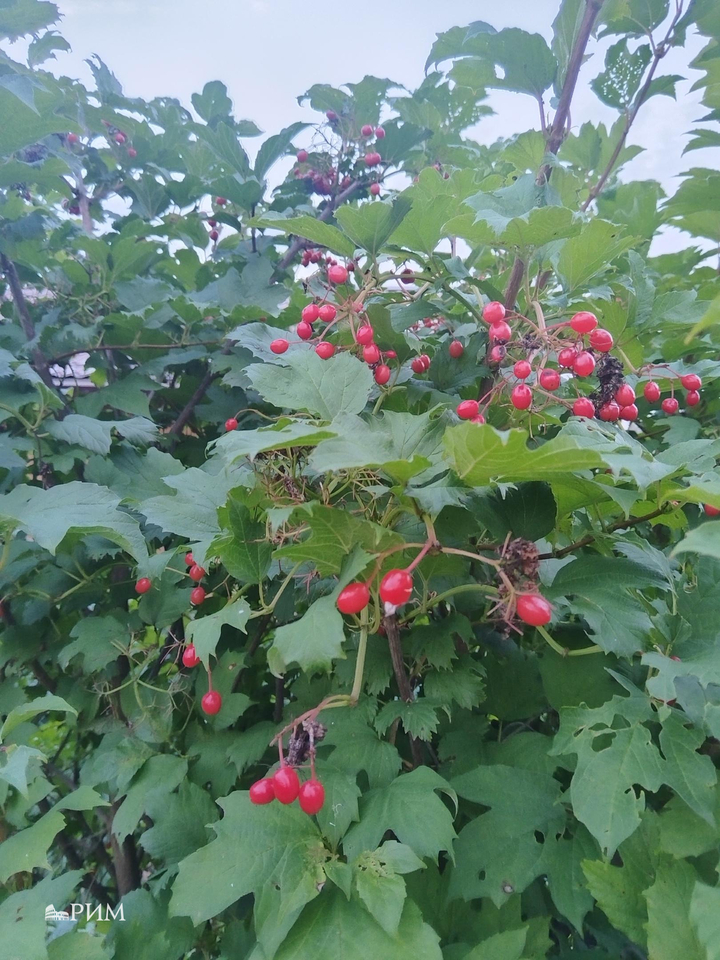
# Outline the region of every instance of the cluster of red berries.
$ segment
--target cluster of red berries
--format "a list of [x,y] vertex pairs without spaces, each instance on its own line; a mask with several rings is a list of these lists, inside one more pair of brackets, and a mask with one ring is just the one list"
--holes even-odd
[[306,781],[301,784],[296,770],[283,763],[274,775],[257,781],[250,786],[249,794],[251,802],[257,805],[267,804],[276,799],[281,803],[287,805],[292,804],[297,798],[302,811],[309,815],[316,815],[324,806],[325,794],[323,785],[315,778]]
[[312,264],[317,264],[323,261],[323,251],[318,249],[307,248],[303,250],[302,257],[302,266],[306,267]]
[[[396,568],[390,570],[382,579],[379,586],[379,595],[386,609],[392,612],[409,601],[412,595],[414,586],[411,568]],[[515,602],[518,616],[526,623],[533,626],[543,626],[551,620],[552,608],[549,602],[539,594],[534,592],[527,592],[518,595]],[[355,581],[344,588],[337,597],[337,606],[341,613],[350,615],[360,613],[370,602],[370,581]]]
[[[188,575],[194,582],[198,584],[206,574],[205,569],[195,563],[192,551],[185,554],[185,563],[188,568]],[[206,592],[204,588],[198,585],[190,592],[190,602],[195,606],[201,605],[206,597]]]
[[[562,371],[567,379],[584,379],[595,373],[599,388],[589,396],[579,396],[574,400],[556,400],[570,409],[576,417],[597,418],[607,422],[637,420],[638,414],[635,389],[625,381],[622,362],[609,355],[615,343],[609,331],[599,327],[595,315],[587,311],[577,312],[571,319],[546,328],[536,327],[514,343],[512,329],[506,319],[506,311],[504,305],[494,300],[483,308],[483,318],[488,325],[489,347],[486,360],[490,366],[500,367],[508,360],[508,350],[517,345],[524,351],[525,357],[513,361],[512,374],[517,382],[501,376],[482,401],[468,400],[460,402],[456,411],[459,418],[484,423],[483,411],[506,387],[510,387],[510,402],[516,410],[529,410],[537,396],[551,398],[563,382]],[[662,400],[661,407],[666,414],[676,414],[680,405],[674,394],[673,380],[678,379],[686,391],[686,404],[691,407],[700,402],[701,378],[695,374],[678,375],[666,365],[649,364],[643,370],[662,369],[671,379],[671,396]],[[660,385],[652,380],[644,384],[643,395],[648,402],[657,402],[661,395]],[[557,336],[557,332],[567,328],[578,335],[572,342]],[[536,356],[540,357],[538,368],[534,371],[532,361]],[[532,387],[525,382],[535,372],[535,381]],[[554,356],[558,367],[545,365]],[[422,372],[413,364],[414,372]]]
[[[127,154],[129,158],[134,159],[137,155],[137,151],[129,142],[127,134],[112,124],[104,120],[102,122],[107,129],[108,136],[116,145],[121,146],[127,145]],[[69,138],[76,135],[68,134],[68,141],[72,143],[78,141],[73,141]]]

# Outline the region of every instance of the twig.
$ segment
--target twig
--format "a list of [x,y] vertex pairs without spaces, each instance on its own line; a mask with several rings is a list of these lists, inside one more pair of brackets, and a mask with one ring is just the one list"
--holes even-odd
[[[360,181],[355,180],[345,190],[340,192],[325,208],[317,218],[318,221],[325,222],[330,219],[336,208],[348,199],[359,189],[361,185]],[[305,238],[296,238],[290,245],[286,253],[278,262],[275,269],[276,274],[286,269],[294,259],[298,252],[306,246],[308,242]]]
[[518,293],[522,287],[525,267],[525,263],[520,257],[516,257],[514,261],[503,298],[506,309],[513,310],[515,306]]
[[[396,615],[394,614],[383,618],[383,625],[385,629],[395,676],[401,698],[404,702],[409,703],[414,700],[410,679],[404,663],[399,632],[399,626]],[[413,737],[409,735],[409,740],[414,767],[422,765],[423,761],[419,742]]]
[[[205,395],[212,383],[222,375],[220,372],[214,372],[208,369],[198,386],[185,406],[168,430],[167,433],[173,436],[173,446],[176,444],[185,426],[190,419],[193,413],[195,408]],[[224,355],[231,351],[232,347],[228,344],[222,351]]]
[[575,542],[558,550],[539,555],[539,559],[558,559],[593,543],[597,537],[620,530],[631,528],[662,515],[667,512],[669,508],[665,505],[648,514],[628,520],[616,521],[598,533],[589,534]]
[[602,190],[612,172],[623,149],[631,128],[639,112],[647,97],[654,78],[655,73],[661,61],[665,56],[668,50],[671,37],[683,11],[683,2],[678,4],[676,12],[664,40],[658,45],[653,44],[653,58],[646,79],[635,100],[632,110],[626,114],[626,120],[622,133],[610,158],[602,174],[590,191],[586,199],[581,206],[582,211],[586,211],[589,206]]

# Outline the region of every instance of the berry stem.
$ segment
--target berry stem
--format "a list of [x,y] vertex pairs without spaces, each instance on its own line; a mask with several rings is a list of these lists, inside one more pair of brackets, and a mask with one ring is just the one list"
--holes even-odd
[[417,617],[426,613],[431,607],[436,605],[440,602],[453,596],[463,593],[476,591],[491,594],[496,594],[497,588],[489,584],[484,584],[473,583],[459,585],[435,596],[430,598],[430,602],[426,605],[422,605],[412,610],[403,616],[398,622],[405,623]]
[[359,699],[362,689],[365,659],[366,658],[368,631],[368,609],[367,606],[361,611],[361,626],[355,670],[352,690],[350,696],[350,701],[351,705],[356,705]]
[[571,649],[563,647],[552,637],[544,626],[538,625],[535,629],[541,634],[551,648],[562,657],[591,655],[604,652],[601,647],[595,644],[590,646],[578,649]]
[[441,547],[441,553],[458,555],[467,557],[495,567],[496,569],[500,567],[500,561],[490,559],[471,552],[455,548]]

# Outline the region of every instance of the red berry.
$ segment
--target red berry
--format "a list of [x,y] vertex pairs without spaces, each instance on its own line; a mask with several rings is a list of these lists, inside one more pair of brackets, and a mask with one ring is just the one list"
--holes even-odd
[[330,304],[324,304],[318,309],[319,319],[327,323],[335,319],[337,311],[334,305]]
[[380,184],[374,181],[370,186],[369,191],[371,195],[376,196],[380,195],[381,189]]
[[334,265],[328,268],[328,279],[335,284],[343,284],[347,282],[348,276],[348,272],[346,268],[340,265]]
[[479,414],[479,405],[478,401],[470,399],[468,400],[461,401],[456,408],[456,412],[459,418],[465,420],[471,420]]
[[332,343],[325,341],[321,341],[315,348],[316,353],[321,359],[326,360],[331,358],[335,352],[335,347]]
[[238,423],[237,418],[228,418],[225,423],[226,432],[231,432],[237,429]]
[[386,135],[386,132],[382,126],[375,127],[375,135],[377,139],[384,139]]
[[620,419],[625,420],[632,421],[636,420],[639,414],[638,407],[634,404],[629,404],[629,405],[622,407],[620,411]]
[[372,326],[368,323],[363,323],[358,329],[356,333],[356,342],[362,345],[368,345],[373,343],[374,333]]
[[348,261],[346,265],[348,271],[353,272],[355,269],[355,263],[352,261]]
[[299,338],[306,341],[310,339],[313,335],[313,329],[310,323],[304,322],[306,321],[301,321],[296,328],[296,332]]
[[219,236],[219,234],[218,230],[214,229],[212,230],[211,230],[209,235],[211,240],[214,242],[218,240]]
[[577,355],[577,351],[573,348],[563,348],[558,354],[558,362],[561,367],[568,368],[572,368],[575,362]]
[[320,811],[324,803],[325,797],[324,786],[318,781],[313,779],[307,781],[300,786],[299,797],[299,804],[301,809],[308,815],[315,815]]
[[185,648],[182,655],[182,661],[184,665],[189,668],[193,668],[201,662],[199,657],[197,656],[195,646],[192,644],[188,644]]
[[591,346],[600,352],[607,352],[611,350],[614,344],[613,338],[609,331],[602,328],[597,328],[590,334],[589,341]]
[[316,304],[312,303],[307,305],[302,309],[301,314],[302,320],[310,325],[317,320],[320,314],[320,309]]
[[389,571],[382,579],[379,590],[380,597],[384,603],[388,603],[394,606],[399,606],[407,602],[410,598],[413,588],[413,581],[412,576],[407,570],[395,568]]
[[525,384],[518,384],[513,389],[510,397],[512,405],[519,410],[524,410],[530,408],[532,401],[532,390]]
[[218,196],[215,201],[217,205],[222,206],[226,205],[228,201],[227,200],[226,198]]
[[201,703],[202,710],[209,715],[216,715],[220,710],[222,706],[222,696],[218,691],[210,690],[203,697]]
[[677,413],[679,409],[679,403],[677,399],[673,397],[669,397],[662,401],[661,407],[664,412],[670,415],[673,415]]
[[379,165],[381,161],[381,155],[377,152],[370,152],[365,155],[364,160],[365,164],[369,167],[373,167]]
[[576,375],[580,377],[585,377],[590,375],[595,369],[595,359],[588,351],[583,351],[576,355],[572,368]]
[[338,120],[338,116],[336,112],[332,110],[328,110],[326,113],[326,117],[328,121],[333,122]]
[[557,370],[550,368],[546,368],[540,374],[539,381],[541,386],[548,391],[555,391],[560,385],[560,376]]
[[426,372],[426,368],[424,363],[419,356],[412,360],[411,364],[411,368],[415,374],[421,374]]
[[530,625],[535,626],[541,626],[546,624],[552,619],[552,608],[549,602],[539,594],[531,593],[526,594],[520,594],[517,598],[517,613],[521,620]]
[[296,157],[299,163],[303,163],[307,161],[309,156],[306,150],[302,149],[297,152]]
[[703,508],[706,515],[711,517],[715,517],[720,516],[720,508],[715,507],[709,504],[704,504]]
[[136,158],[137,156],[137,150],[133,147],[129,147],[127,151],[128,157],[132,159]]
[[585,397],[581,397],[576,399],[573,405],[572,411],[575,416],[590,418],[595,418],[595,409],[594,405],[590,399]]
[[272,341],[270,345],[271,351],[276,354],[284,354],[287,350],[289,346],[289,342],[283,338],[279,338]]
[[617,421],[620,416],[620,406],[614,401],[603,403],[598,412],[599,416],[603,421],[612,422]]
[[497,301],[492,301],[484,306],[482,314],[484,320],[489,324],[498,323],[504,320],[506,313],[504,305]]
[[138,594],[144,594],[148,592],[151,588],[152,584],[150,579],[146,577],[142,577],[136,582],[135,589]]
[[582,311],[575,314],[570,321],[570,327],[576,332],[582,334],[588,333],[592,331],[597,327],[598,323],[597,319],[594,314],[586,311]]
[[661,391],[659,385],[653,381],[649,381],[644,386],[643,393],[646,400],[650,402],[655,402],[660,399]]
[[415,277],[413,272],[410,268],[406,268],[400,275],[400,281],[406,285],[413,284],[415,280]]
[[206,572],[200,565],[194,564],[190,569],[188,574],[190,578],[196,582],[198,582],[205,576]]
[[512,335],[511,327],[504,321],[499,321],[491,324],[488,331],[490,340],[493,341],[501,340],[506,341],[510,339]]
[[688,406],[694,406],[700,403],[700,393],[696,390],[690,390],[686,396],[686,402]]
[[464,346],[462,342],[457,340],[453,340],[449,345],[449,353],[452,358],[457,359],[463,355],[464,351]]
[[688,374],[681,377],[681,384],[686,390],[699,391],[702,385],[702,380],[697,374]]
[[190,594],[190,601],[192,605],[197,606],[203,603],[206,596],[206,592],[204,588],[200,586],[193,588]]
[[185,555],[185,564],[189,567],[194,565],[195,561],[192,552],[187,552]]
[[296,772],[293,768],[284,765],[273,775],[273,784],[276,798],[283,804],[291,804],[298,796],[300,788],[299,778]]
[[272,802],[275,798],[275,792],[274,783],[272,778],[264,778],[252,784],[249,790],[249,797],[252,803],[258,805],[263,805]]
[[117,144],[121,145],[125,143],[127,139],[126,134],[119,132],[114,135],[114,140]]
[[66,142],[71,145],[75,144],[80,140],[77,134],[73,132],[69,132],[66,137]]
[[491,350],[488,356],[489,362],[495,364],[500,364],[504,359],[507,353],[506,347],[502,345],[496,345]]
[[472,418],[470,422],[479,424],[483,424],[486,422],[485,417],[481,414],[478,413],[478,415]]
[[358,581],[347,585],[340,593],[337,599],[337,604],[338,608],[342,613],[349,614],[354,614],[358,613],[368,605],[370,597],[369,589],[365,583]]
[[375,382],[379,385],[383,385],[387,384],[391,376],[391,368],[385,364],[378,364],[375,370],[374,375]]
[[363,348],[363,358],[366,363],[370,365],[377,363],[380,359],[380,351],[378,345],[371,343]]
[[420,359],[423,363],[425,370],[428,370],[431,364],[431,358],[426,354],[421,354]]
[[525,360],[515,362],[513,369],[514,375],[519,379],[526,379],[532,371],[531,364]]
[[361,133],[363,137],[368,137],[372,136],[373,132],[373,127],[368,124],[364,124],[361,129]]
[[385,351],[385,357],[389,359],[396,359],[397,355],[396,351],[392,350],[389,350]]
[[618,389],[615,395],[615,399],[620,406],[623,407],[628,406],[634,403],[636,396],[634,389],[628,384],[624,383]]

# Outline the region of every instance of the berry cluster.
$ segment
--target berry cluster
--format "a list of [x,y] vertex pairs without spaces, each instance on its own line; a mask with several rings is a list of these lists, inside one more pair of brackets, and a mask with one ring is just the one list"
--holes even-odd
[[309,815],[315,815],[322,809],[325,799],[325,791],[323,786],[314,776],[301,784],[296,770],[287,764],[283,763],[273,776],[260,779],[251,785],[249,792],[251,802],[257,805],[267,804],[276,799],[281,803],[287,805],[292,804],[297,798],[302,811]]
[[[341,135],[342,141],[337,150],[336,158],[327,150],[311,154],[305,149],[298,150],[296,154],[297,165],[293,172],[294,177],[303,182],[307,191],[322,196],[332,196],[349,188],[357,180],[363,178],[363,170],[372,170],[380,166],[382,158],[375,145],[372,149],[368,141],[374,137],[377,142],[385,138],[386,133],[383,127],[366,124],[362,126],[359,133],[350,123],[346,123],[333,111],[328,111],[326,115],[332,131]],[[378,196],[381,190],[379,181],[374,180],[366,185],[371,196]],[[325,145],[330,142],[324,134]]]
[[[505,307],[496,300],[485,305],[482,316],[486,323],[489,344],[486,361],[491,368],[497,370],[498,376],[491,390],[478,401],[465,399],[455,410],[460,418],[483,424],[486,408],[508,390],[511,405],[517,410],[539,409],[551,403],[560,404],[579,417],[600,419],[607,422],[634,422],[639,416],[635,389],[625,378],[623,361],[611,355],[615,342],[610,332],[598,326],[597,316],[588,311],[577,312],[568,320],[549,326],[515,315],[529,330],[516,337],[507,319]],[[670,395],[661,402],[661,410],[670,415],[678,412],[680,405],[675,395],[675,385],[679,382],[686,391],[686,404],[690,407],[700,403],[701,378],[695,374],[680,375],[665,364],[648,364],[632,373],[639,378],[654,370],[662,371],[661,377],[670,381]],[[596,380],[595,389],[587,394],[576,389],[574,398],[557,398],[556,393],[561,387],[585,381],[593,375]],[[651,379],[643,385],[643,395],[650,404],[661,399],[661,387]],[[568,340],[568,331],[576,335]]]

